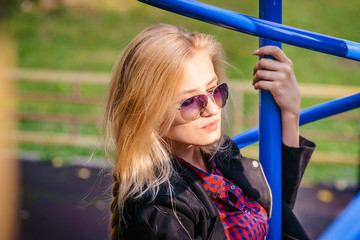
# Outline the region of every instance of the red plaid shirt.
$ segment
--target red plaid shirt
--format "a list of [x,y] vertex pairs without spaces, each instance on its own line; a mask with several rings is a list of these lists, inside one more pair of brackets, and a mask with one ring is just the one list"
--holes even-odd
[[205,172],[182,159],[176,156],[175,157],[176,159],[190,168],[195,174],[201,182],[203,186],[212,199],[219,213],[221,219],[228,239],[266,239],[268,228],[268,217],[266,212],[260,204],[246,196],[240,188],[225,178],[223,176],[220,171],[216,167],[215,162],[211,158],[211,167],[212,171],[210,173]]

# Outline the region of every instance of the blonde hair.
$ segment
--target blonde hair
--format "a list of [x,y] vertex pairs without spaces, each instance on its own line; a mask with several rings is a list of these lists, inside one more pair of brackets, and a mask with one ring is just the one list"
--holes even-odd
[[112,230],[111,239],[117,239],[119,235],[119,223],[122,217],[122,212],[125,200],[129,198],[139,198],[146,194],[154,199],[158,193],[160,184],[167,183],[171,187],[169,179],[173,172],[169,147],[164,139],[176,115],[169,113],[169,107],[175,101],[175,97],[184,75],[186,65],[194,54],[200,50],[206,51],[212,60],[219,82],[225,81],[225,74],[223,64],[223,57],[221,45],[210,35],[189,32],[185,29],[166,24],[156,24],[144,30],[136,36],[124,50],[120,58],[110,84],[106,110],[104,118],[105,140],[105,153],[114,152],[115,166],[113,172],[114,183],[113,188],[113,200],[110,207],[112,212],[111,223]]

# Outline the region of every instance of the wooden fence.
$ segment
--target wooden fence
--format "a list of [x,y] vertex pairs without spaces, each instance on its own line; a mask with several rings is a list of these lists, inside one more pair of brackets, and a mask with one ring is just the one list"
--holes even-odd
[[[104,96],[94,95],[87,95],[81,94],[81,89],[83,85],[91,85],[103,86],[107,85],[111,77],[110,74],[106,74],[90,72],[68,72],[48,70],[15,69],[12,73],[14,79],[20,81],[28,81],[60,84],[58,83],[70,84],[70,93],[49,93],[45,91],[37,92],[18,92],[18,98],[20,102],[48,102],[78,104],[104,104]],[[18,141],[23,142],[46,144],[65,145],[87,147],[94,147],[99,146],[99,137],[94,135],[80,134],[79,129],[80,124],[99,125],[101,115],[85,115],[39,112],[27,112],[17,111],[19,121],[44,122],[69,124],[71,127],[71,132],[67,133],[35,131],[18,131],[15,135]],[[240,81],[230,80],[229,83],[236,108],[242,111],[231,111],[232,124],[231,135],[244,130],[243,125],[252,126],[257,125],[258,117],[256,113],[252,115],[244,114],[244,106],[246,94],[256,94],[252,86],[249,81]],[[333,99],[353,94],[360,92],[360,86],[329,85],[313,84],[299,84],[302,97],[307,97],[323,99]],[[359,133],[354,132],[343,134],[331,131],[309,130],[301,130],[301,134],[311,139],[322,140],[336,139],[336,141],[349,142],[359,142]],[[348,154],[329,152],[316,151],[312,161],[318,162],[337,163],[355,165],[359,164],[358,158],[357,154]],[[359,122],[359,111],[344,113],[330,118],[340,121],[352,121]],[[258,157],[257,147],[250,146],[243,149],[244,155],[251,157]]]

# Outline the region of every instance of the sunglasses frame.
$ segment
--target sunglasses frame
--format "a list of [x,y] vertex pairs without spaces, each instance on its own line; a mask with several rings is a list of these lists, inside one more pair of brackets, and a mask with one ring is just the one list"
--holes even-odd
[[[218,106],[221,108],[223,108],[226,104],[228,98],[229,90],[228,84],[224,82],[215,86],[212,90],[208,91],[206,91],[206,93],[197,94],[187,98],[182,101],[181,100],[180,107],[176,109],[179,110],[181,110],[182,104],[186,101],[194,97],[201,96],[205,95],[207,99],[209,98]],[[225,101],[225,104],[221,107],[218,105],[214,97],[214,93],[217,88],[222,85],[226,85],[227,97]],[[190,120],[185,119],[182,115],[180,111],[180,113],[183,119],[187,121],[193,121],[199,119],[203,114],[208,104],[208,100],[207,100],[206,105],[200,111],[197,118]]]

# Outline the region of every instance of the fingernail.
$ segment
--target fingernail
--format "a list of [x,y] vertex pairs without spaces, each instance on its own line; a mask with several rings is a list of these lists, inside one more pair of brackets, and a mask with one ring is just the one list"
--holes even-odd
[[259,53],[259,49],[256,50],[251,54],[256,55]]

